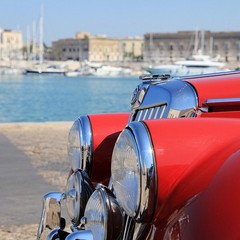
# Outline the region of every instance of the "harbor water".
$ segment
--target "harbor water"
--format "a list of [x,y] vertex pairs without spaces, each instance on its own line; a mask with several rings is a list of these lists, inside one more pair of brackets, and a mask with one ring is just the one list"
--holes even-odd
[[140,81],[138,77],[121,77],[109,78],[88,76],[78,77],[31,75],[20,75],[18,76],[0,76],[0,122],[34,122],[57,121],[72,121],[82,114],[99,113],[122,112],[130,111],[130,103],[132,92]]

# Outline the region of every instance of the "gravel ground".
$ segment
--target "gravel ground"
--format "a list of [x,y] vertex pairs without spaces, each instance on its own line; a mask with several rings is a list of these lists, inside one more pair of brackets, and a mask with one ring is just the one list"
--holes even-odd
[[[7,139],[30,159],[32,165],[40,176],[48,183],[53,185],[55,190],[64,190],[69,169],[69,166],[67,158],[67,144],[68,132],[73,122],[48,122],[46,123],[6,123],[0,124],[0,133],[4,135]],[[2,240],[21,239],[35,239],[38,226],[38,223],[35,223],[27,225],[12,225],[8,226],[0,225],[0,235]]]

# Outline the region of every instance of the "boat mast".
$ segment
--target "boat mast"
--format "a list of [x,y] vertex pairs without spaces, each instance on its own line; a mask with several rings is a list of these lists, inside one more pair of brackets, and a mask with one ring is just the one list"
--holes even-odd
[[205,38],[205,34],[203,29],[201,32],[201,54],[204,54],[204,50]]
[[213,57],[213,38],[211,35],[210,40],[210,50],[209,53],[210,51],[210,56]]
[[198,39],[198,29],[196,29],[195,33],[194,46],[193,54],[197,54],[199,42]]
[[44,52],[43,45],[43,4],[41,7],[40,21],[39,32],[40,36],[39,37],[39,56],[40,66],[42,66],[43,62],[43,50]]
[[33,28],[33,33],[32,48],[32,59],[35,64],[36,58],[36,23],[37,22],[33,21],[32,30]]

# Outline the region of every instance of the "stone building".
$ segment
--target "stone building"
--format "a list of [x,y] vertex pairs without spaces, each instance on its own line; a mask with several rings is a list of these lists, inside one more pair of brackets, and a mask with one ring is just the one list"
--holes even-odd
[[117,39],[107,37],[103,35],[98,35],[89,38],[89,56],[88,60],[91,62],[116,62],[121,61],[122,57],[122,53],[120,51],[119,40]]
[[23,44],[22,37],[22,33],[18,31],[4,29],[0,29],[0,60],[5,60],[20,59],[22,56],[22,50]]
[[121,49],[123,57],[123,61],[139,61],[143,60],[144,42],[142,37],[130,37],[121,40]]
[[61,61],[70,60],[82,61],[86,60],[92,62],[120,62],[138,59],[143,59],[143,38],[135,38],[119,39],[108,37],[105,35],[99,35],[91,36],[90,33],[84,32],[80,32],[76,34],[75,38],[58,40],[52,43],[52,52],[54,60],[63,60]]
[[240,32],[217,32],[203,31],[199,32],[189,31],[180,31],[175,33],[148,33],[144,35],[144,59],[146,62],[159,63],[170,63],[181,59],[186,58],[199,51],[203,54],[209,55],[213,57],[218,57],[222,61],[230,63],[236,63],[240,61]]
[[87,33],[83,34],[83,32],[81,35],[77,33],[75,38],[63,39],[61,39],[52,43],[52,56],[53,60],[57,60],[61,61],[72,60],[81,61],[88,60],[89,44],[89,36],[91,36]]

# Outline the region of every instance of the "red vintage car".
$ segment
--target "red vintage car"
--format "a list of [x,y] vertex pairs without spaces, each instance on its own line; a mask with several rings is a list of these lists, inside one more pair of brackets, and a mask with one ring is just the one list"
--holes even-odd
[[[237,187],[240,181],[240,72],[226,72],[204,75],[171,78],[166,75],[158,76],[150,75],[142,77],[142,82],[134,91],[131,102],[132,108],[131,113],[102,114],[96,115],[80,116],[74,123],[69,133],[68,154],[71,168],[65,192],[53,192],[46,194],[43,198],[43,210],[38,233],[38,239],[105,239],[225,239],[240,239],[240,191]],[[70,232],[65,229],[65,222],[61,213],[61,206],[64,201],[71,221]]]

